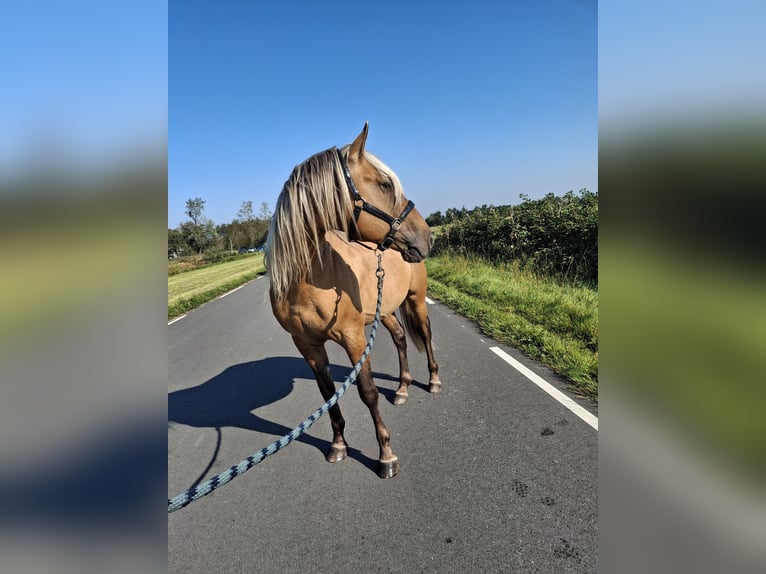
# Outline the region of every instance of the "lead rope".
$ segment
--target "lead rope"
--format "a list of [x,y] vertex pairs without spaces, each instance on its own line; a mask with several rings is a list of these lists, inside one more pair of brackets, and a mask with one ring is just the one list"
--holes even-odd
[[378,267],[376,271],[378,294],[375,314],[369,338],[361,357],[345,381],[332,397],[287,434],[256,453],[242,460],[227,470],[209,479],[200,485],[191,488],[180,494],[168,499],[168,514],[186,506],[192,502],[209,494],[239,476],[243,474],[268,456],[275,453],[288,445],[307,430],[325,413],[335,404],[351,385],[355,383],[359,373],[371,350],[378,329],[381,309],[383,280],[385,273],[381,265],[381,253],[377,252]]

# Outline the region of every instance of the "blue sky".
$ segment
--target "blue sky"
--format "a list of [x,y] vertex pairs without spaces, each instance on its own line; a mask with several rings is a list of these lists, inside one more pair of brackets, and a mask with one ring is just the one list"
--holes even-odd
[[7,4],[0,22],[0,88],[0,173],[35,164],[43,151],[61,154],[68,166],[124,162],[127,152],[162,150],[169,130],[169,226],[182,222],[185,199],[199,195],[207,201],[207,215],[218,223],[231,221],[244,199],[272,204],[293,167],[314,152],[351,141],[367,119],[371,125],[369,148],[395,169],[423,214],[452,207],[518,202],[519,192],[535,197],[585,187],[596,190],[597,99],[601,134],[611,130],[627,132],[681,118],[693,121],[745,112],[765,118],[766,76],[762,72],[764,4],[761,0],[601,3],[597,20],[595,0],[540,0],[497,2],[389,2],[377,9],[369,3],[295,1],[173,2],[169,7],[154,0],[76,0],[32,0]]
[[671,122],[687,124],[746,114],[763,118],[766,99],[766,74],[762,73],[765,47],[763,25],[766,20],[766,4],[761,0],[739,0],[727,2],[716,0],[645,0],[641,2],[602,2],[599,11],[599,112],[601,135],[667,126]]
[[108,0],[76,0],[69,2],[44,0],[4,3],[0,26],[0,121],[0,172],[38,164],[44,154],[54,154],[53,160],[75,167],[124,162],[127,154],[162,151],[167,130],[167,31],[167,6],[154,0],[134,0],[127,2]]
[[585,188],[597,191],[597,2],[584,0],[437,2],[224,2],[173,0],[169,4],[168,83],[169,168],[168,225],[174,227],[184,220],[185,200],[198,195],[206,201],[205,214],[216,223],[231,222],[244,200],[273,205],[292,168],[312,154],[332,146],[349,143],[369,120],[368,148],[398,173],[407,194],[424,216],[451,207],[517,203],[522,192],[533,198]]

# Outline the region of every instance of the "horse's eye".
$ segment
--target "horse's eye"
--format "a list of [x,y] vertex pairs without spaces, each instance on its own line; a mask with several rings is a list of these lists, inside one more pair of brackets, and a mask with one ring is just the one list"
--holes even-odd
[[387,191],[392,191],[393,189],[393,183],[390,179],[385,179],[380,183],[380,187]]

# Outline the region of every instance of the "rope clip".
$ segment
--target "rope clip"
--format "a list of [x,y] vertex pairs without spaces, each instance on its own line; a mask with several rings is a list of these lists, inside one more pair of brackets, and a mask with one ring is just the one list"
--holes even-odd
[[382,254],[381,252],[376,250],[377,259],[378,263],[377,269],[375,274],[378,279],[382,279],[385,275],[385,271],[382,267]]

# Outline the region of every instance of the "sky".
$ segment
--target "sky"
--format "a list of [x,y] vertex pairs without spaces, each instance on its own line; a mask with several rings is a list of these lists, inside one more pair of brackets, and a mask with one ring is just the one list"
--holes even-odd
[[233,220],[243,201],[252,201],[257,213],[263,201],[272,206],[294,166],[316,152],[350,143],[369,121],[367,147],[397,173],[407,194],[424,217],[436,211],[487,204],[519,204],[521,193],[533,198],[585,188],[597,191],[597,22],[597,2],[586,0],[435,2],[281,2],[172,0],[169,5],[168,78],[168,226],[175,227],[188,218],[183,212],[187,198],[202,197],[207,217],[218,224]]
[[672,123],[691,124],[743,115],[763,118],[766,99],[766,74],[762,73],[765,47],[763,25],[766,20],[766,4],[761,0],[738,0],[727,2],[716,0],[645,0],[641,2],[601,2],[599,9],[599,119],[601,136],[665,127]]
[[166,6],[155,0],[133,0],[126,2],[111,0],[31,0],[22,2],[5,2],[0,20],[0,144],[0,172],[36,167],[40,161],[51,161],[77,169],[125,162],[127,156],[144,153],[163,154],[167,135],[168,60],[167,55],[168,20]]
[[602,2],[597,11],[595,0],[557,0],[387,3],[290,1],[174,1],[136,0],[129,3],[112,0],[31,0],[5,5],[0,28],[0,86],[0,174],[32,165],[51,151],[72,166],[100,164],[151,148],[164,160],[166,142],[169,163],[168,226],[182,222],[186,198],[204,197],[207,216],[218,223],[232,221],[244,200],[273,204],[292,168],[313,153],[350,142],[367,120],[371,123],[368,146],[398,173],[407,193],[424,215],[451,207],[516,203],[521,192],[533,197],[583,188],[597,190],[597,136],[612,128],[624,131],[685,116],[693,121],[750,110],[765,118],[766,76],[762,72],[764,4],[761,0]]

